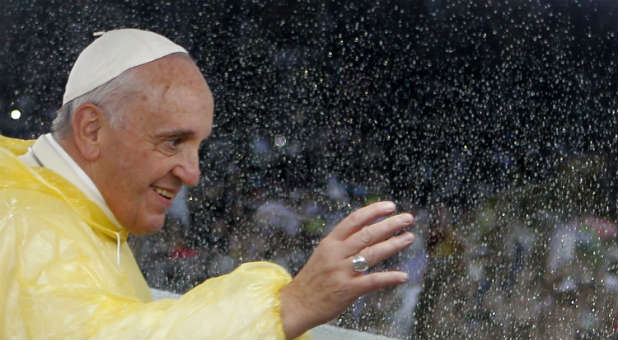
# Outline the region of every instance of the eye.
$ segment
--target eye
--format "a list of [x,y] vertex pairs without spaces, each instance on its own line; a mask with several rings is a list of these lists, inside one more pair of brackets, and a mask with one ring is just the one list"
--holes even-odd
[[182,139],[180,138],[175,138],[173,139],[168,141],[168,142],[171,146],[176,147],[182,142]]
[[171,153],[176,152],[180,144],[183,142],[183,138],[177,137],[176,138],[172,138],[164,141],[163,144],[164,151],[168,152],[166,153]]

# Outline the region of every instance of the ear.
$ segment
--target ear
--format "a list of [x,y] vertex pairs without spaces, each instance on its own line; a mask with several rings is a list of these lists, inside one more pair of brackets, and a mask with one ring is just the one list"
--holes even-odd
[[73,137],[76,147],[84,159],[91,161],[96,160],[100,155],[100,134],[103,121],[104,118],[102,109],[98,106],[92,103],[84,103],[78,107],[74,114],[72,119]]

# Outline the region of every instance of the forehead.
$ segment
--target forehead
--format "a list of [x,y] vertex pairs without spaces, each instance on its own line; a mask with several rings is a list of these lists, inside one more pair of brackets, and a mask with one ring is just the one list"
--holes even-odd
[[197,95],[192,95],[188,93],[176,94],[171,88],[165,98],[153,100],[145,100],[139,105],[134,106],[135,111],[128,113],[134,117],[134,127],[142,129],[144,133],[156,135],[179,130],[190,132],[198,138],[203,139],[210,135],[212,127],[213,113],[213,105],[212,100],[206,100]]
[[153,133],[160,130],[192,130],[203,138],[210,134],[212,124],[214,105],[212,94],[198,68],[187,56],[183,57],[167,57],[145,65],[136,72],[141,88],[133,99],[128,114],[135,125],[139,125]]

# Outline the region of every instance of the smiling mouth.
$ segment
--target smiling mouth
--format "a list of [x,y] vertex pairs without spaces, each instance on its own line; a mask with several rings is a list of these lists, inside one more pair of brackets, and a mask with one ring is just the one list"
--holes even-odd
[[161,196],[167,199],[172,199],[174,196],[175,195],[171,192],[161,188],[155,187],[153,187],[154,191]]

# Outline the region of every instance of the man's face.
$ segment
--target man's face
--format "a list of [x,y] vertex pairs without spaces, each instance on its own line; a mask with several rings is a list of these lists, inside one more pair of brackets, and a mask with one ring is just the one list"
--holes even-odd
[[190,186],[198,184],[200,174],[198,154],[201,142],[211,133],[214,105],[212,95],[198,68],[185,56],[172,55],[138,67],[135,72],[145,87],[129,100],[119,124],[110,125],[106,120],[101,129],[101,154],[97,168],[97,184],[105,200],[116,217],[130,233],[143,234],[159,231],[163,225],[165,215],[183,184]]

